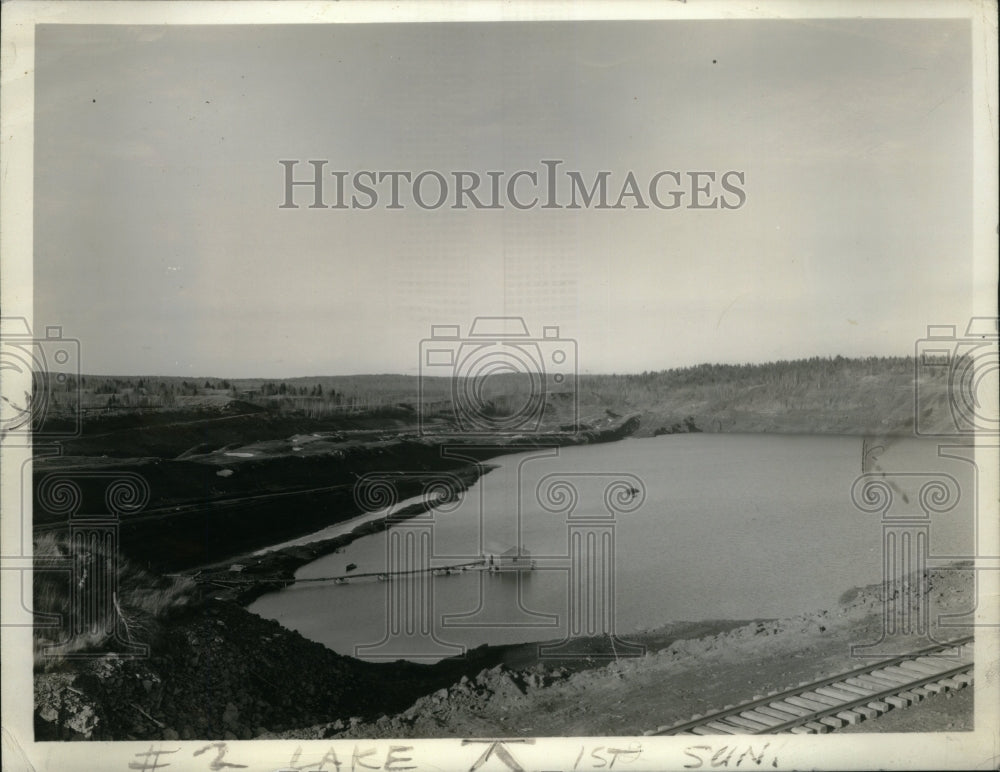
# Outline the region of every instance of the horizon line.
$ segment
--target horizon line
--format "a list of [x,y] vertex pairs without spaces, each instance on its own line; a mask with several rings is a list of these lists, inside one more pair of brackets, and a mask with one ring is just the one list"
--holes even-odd
[[[65,373],[81,377],[110,378],[173,378],[180,379],[242,381],[251,380],[274,381],[331,378],[388,377],[437,379],[468,378],[476,376],[437,375],[395,371],[273,376],[229,376],[155,373],[113,373],[83,372],[75,373],[62,370],[43,370],[47,373]],[[664,373],[695,369],[706,366],[721,367],[761,367],[771,365],[801,363],[817,360],[837,361],[902,360],[914,360],[914,354],[871,355],[863,356],[825,355],[761,361],[723,362],[704,361],[696,364],[650,370],[587,372],[572,373],[573,377],[614,377]],[[527,371],[502,373],[507,376],[531,374],[544,375],[541,371]]]

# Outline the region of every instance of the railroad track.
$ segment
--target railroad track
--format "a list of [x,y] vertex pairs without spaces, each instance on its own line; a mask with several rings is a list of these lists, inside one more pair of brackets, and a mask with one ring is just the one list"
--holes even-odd
[[973,637],[969,636],[868,665],[761,697],[705,715],[697,715],[686,721],[648,731],[644,735],[717,735],[721,734],[824,733],[880,715],[894,708],[904,708],[933,694],[963,688],[973,683]]

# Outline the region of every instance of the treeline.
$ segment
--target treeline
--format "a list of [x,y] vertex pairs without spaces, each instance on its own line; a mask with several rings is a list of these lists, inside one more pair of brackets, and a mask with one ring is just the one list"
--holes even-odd
[[[119,376],[69,375],[60,384],[50,383],[47,388],[53,393],[79,391],[92,395],[141,397],[158,395],[191,396],[221,395],[251,401],[275,397],[300,397],[321,398],[334,404],[381,404],[416,401],[418,394],[418,376],[391,374],[306,377],[288,379],[230,379],[220,378],[192,379],[170,376],[123,377]],[[913,357],[874,357],[853,359],[836,356],[762,363],[732,364],[702,364],[690,367],[629,374],[585,374],[577,376],[576,383],[582,397],[595,396],[602,398],[642,400],[682,388],[699,387],[724,388],[729,385],[753,383],[770,390],[780,390],[816,384],[832,377],[866,377],[892,375],[913,376]],[[448,378],[424,378],[424,398],[447,399],[450,390]],[[512,374],[495,377],[509,395],[533,388],[528,379]],[[575,380],[570,376],[559,391],[573,390]]]
[[[783,431],[813,423],[829,431],[853,431],[858,427],[884,423],[899,428],[912,418],[915,382],[913,357],[875,357],[850,359],[838,356],[750,364],[711,364],[630,374],[580,375],[557,384],[547,378],[545,387],[551,408],[546,417],[554,421],[570,421],[573,402],[565,397],[576,393],[580,417],[603,414],[605,410],[642,412],[644,431],[685,431],[690,423],[706,431]],[[513,373],[490,378],[488,387],[478,391],[455,386],[449,378],[423,379],[408,375],[376,374],[372,375],[260,379],[86,376],[66,379],[61,388],[50,383],[50,405],[55,411],[72,410],[79,391],[79,406],[87,410],[123,411],[150,408],[220,408],[237,401],[278,413],[320,418],[356,413],[405,419],[422,405],[447,412],[453,400],[475,392],[484,402],[482,409],[495,408],[500,415],[522,403],[529,392],[539,390],[542,380]],[[939,389],[947,389],[947,367],[937,377]]]
[[650,403],[685,389],[709,390],[712,395],[724,398],[749,387],[759,390],[758,398],[763,400],[809,388],[820,387],[834,379],[847,381],[872,377],[912,378],[914,373],[913,357],[873,357],[852,359],[836,356],[781,361],[759,364],[702,364],[691,367],[631,374],[591,375],[581,376],[579,384],[581,391],[602,400],[617,400],[627,403]]
[[[90,376],[91,383],[96,382],[91,389],[96,394],[113,394],[126,393],[147,394],[158,391],[167,391],[171,393],[180,393],[194,396],[200,394],[205,390],[229,390],[231,386],[230,382],[224,379],[216,381],[206,380],[204,382],[183,380],[179,384],[165,379],[155,378],[106,378],[98,376]],[[74,376],[69,376],[66,387],[69,390],[75,388],[77,381]],[[80,376],[79,385],[81,389],[86,389],[88,385],[88,376]]]
[[[36,378],[35,391],[46,395],[49,413],[71,413],[79,409],[89,412],[116,412],[147,409],[219,407],[238,401],[281,413],[294,413],[311,417],[324,417],[345,413],[376,413],[397,409],[402,404],[413,405],[418,394],[417,379],[411,376],[383,375],[313,377],[286,379],[263,379],[189,378],[169,376],[111,376],[89,375],[56,377],[56,373]],[[435,398],[443,398],[448,392],[446,378],[433,389]]]
[[236,396],[231,384],[227,379],[207,380],[192,380],[177,378],[147,377],[115,377],[84,375],[78,376],[69,375],[60,381],[50,377],[47,386],[47,395],[56,410],[63,409],[71,411],[76,408],[91,409],[105,408],[148,409],[185,406],[185,398],[201,398],[207,395],[222,395],[230,398]]

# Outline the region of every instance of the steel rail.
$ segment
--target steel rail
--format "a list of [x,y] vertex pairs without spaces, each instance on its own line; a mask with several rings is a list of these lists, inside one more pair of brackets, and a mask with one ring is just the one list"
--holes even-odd
[[[747,712],[792,698],[797,698],[823,688],[835,686],[851,679],[869,675],[893,666],[952,649],[959,648],[973,641],[974,636],[966,636],[877,662],[780,691],[667,727],[662,727],[646,734],[656,736],[680,734],[713,722],[725,722],[726,718],[738,717]],[[916,672],[912,681],[833,705],[815,710],[806,715],[791,718],[787,721],[757,729],[749,727],[750,723],[761,723],[742,719],[738,722],[746,726],[745,732],[736,727],[732,728],[744,734],[762,734],[786,731],[845,711],[890,697],[970,671],[973,667],[973,663],[961,663],[954,667],[921,677]],[[857,692],[859,687],[853,685],[847,692]],[[780,709],[770,708],[780,713],[789,713]],[[824,702],[835,698],[825,697]]]

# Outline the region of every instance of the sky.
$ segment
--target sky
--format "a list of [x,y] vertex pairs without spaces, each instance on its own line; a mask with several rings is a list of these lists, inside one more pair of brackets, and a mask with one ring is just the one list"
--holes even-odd
[[[930,324],[964,324],[972,302],[972,108],[969,22],[961,20],[744,20],[380,25],[117,26],[47,25],[37,28],[35,92],[34,326],[62,325],[65,336],[79,338],[85,373],[254,377],[419,372],[421,344],[435,325],[458,325],[463,336],[476,316],[521,316],[535,337],[552,325],[575,344],[579,372],[639,372],[710,362],[760,362],[814,356],[907,355]],[[587,178],[609,169],[615,194],[630,170],[641,183],[660,171],[742,171],[747,202],[738,209],[421,210],[284,208],[283,159],[328,161],[329,170],[542,171],[541,160],[558,159]]]

